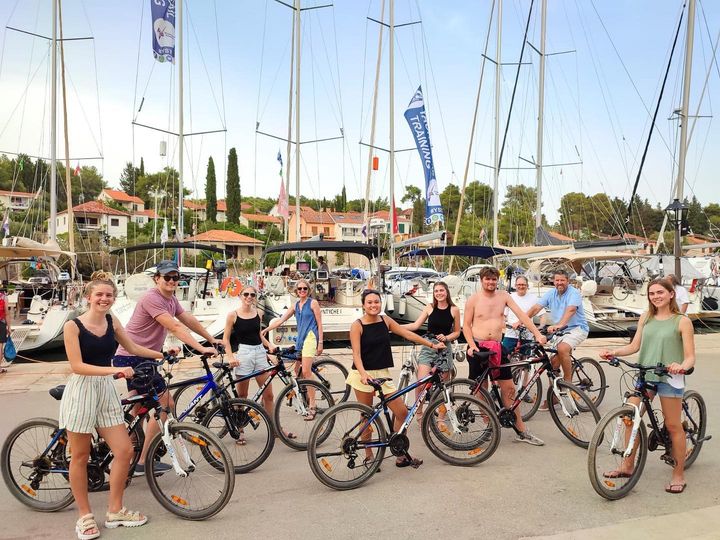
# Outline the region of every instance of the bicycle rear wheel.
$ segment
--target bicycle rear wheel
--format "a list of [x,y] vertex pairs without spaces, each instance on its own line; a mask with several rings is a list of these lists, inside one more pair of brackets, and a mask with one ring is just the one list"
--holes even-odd
[[691,390],[685,392],[683,397],[681,421],[686,435],[686,454],[685,469],[689,468],[697,458],[701,449],[706,432],[707,415],[705,401],[697,391]]
[[312,430],[308,444],[308,459],[311,469],[318,480],[327,486],[337,490],[347,490],[357,488],[368,480],[379,468],[384,457],[387,440],[386,431],[379,416],[367,423],[374,413],[373,409],[366,405],[358,403],[346,402],[334,406],[321,417]]
[[610,500],[616,500],[624,497],[630,492],[640,479],[646,461],[648,450],[648,438],[644,423],[640,422],[635,442],[635,450],[627,458],[623,457],[630,440],[635,409],[628,406],[621,406],[611,411],[603,417],[597,425],[589,444],[588,459],[587,465],[590,481],[595,491],[601,496]]
[[[542,381],[539,376],[535,382],[528,390],[521,402],[519,407],[523,421],[529,421],[536,413],[540,406],[542,391]],[[520,366],[512,369],[513,382],[516,388],[522,390],[525,385],[529,383],[531,370],[529,366]]]
[[[328,390],[321,384],[315,381],[302,379],[297,379],[299,394],[292,383],[286,386],[280,393],[275,401],[274,417],[276,434],[284,444],[296,450],[306,450],[311,431],[316,424],[334,403],[332,396]],[[316,413],[313,419],[310,412],[311,407],[311,399],[314,399]],[[322,438],[322,433],[318,436]]]
[[258,403],[244,399],[233,399],[211,410],[205,417],[202,425],[217,435],[232,458],[235,474],[250,472],[262,464],[269,456],[274,446],[275,436],[270,417],[267,413]]
[[66,434],[57,436],[59,429],[57,420],[47,418],[33,418],[22,423],[9,434],[3,445],[0,457],[0,466],[5,484],[12,495],[23,504],[35,510],[45,512],[54,512],[67,507],[75,500],[70,490],[68,470],[69,460]]
[[572,383],[585,393],[597,408],[603,401],[607,386],[605,373],[600,364],[592,358],[588,357],[584,357],[577,360],[573,359],[572,366],[573,371],[572,378]]
[[[235,478],[232,460],[222,442],[206,428],[194,423],[174,423],[169,426],[172,448],[167,448],[160,433],[150,443],[145,463],[146,477],[151,491],[160,504],[175,515],[188,520],[201,520],[209,518],[221,511],[228,503],[233,493]],[[161,461],[174,467],[170,470],[162,472],[156,477],[156,467]],[[172,457],[173,453],[182,472],[176,471]]]
[[423,440],[427,446],[437,457],[450,464],[461,466],[470,466],[484,461],[491,457],[499,445],[500,437],[500,425],[496,415],[483,401],[469,394],[453,394],[450,408],[446,404],[443,396],[438,397],[429,404],[423,418],[422,431]]
[[[583,448],[587,448],[600,416],[595,406],[585,393],[573,385],[561,379],[557,379],[558,396],[556,396],[552,384],[547,393],[547,401],[552,419],[563,434],[574,444]],[[555,399],[559,402],[554,404]]]
[[346,382],[348,371],[341,363],[331,358],[327,358],[323,358],[314,362],[314,366],[317,371],[313,370],[315,378],[324,386],[329,390],[336,404],[347,400],[350,394],[351,388]]

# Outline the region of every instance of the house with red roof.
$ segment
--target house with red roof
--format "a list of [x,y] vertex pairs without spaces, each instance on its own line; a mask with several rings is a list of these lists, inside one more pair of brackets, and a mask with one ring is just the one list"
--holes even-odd
[[0,190],[0,204],[6,209],[23,211],[29,209],[33,201],[37,195],[37,193],[33,193],[17,191],[10,191]]
[[[73,207],[74,221],[80,234],[86,234],[95,232],[108,234],[111,238],[127,238],[127,226],[131,217],[129,213],[110,207],[98,200],[92,200]],[[68,233],[69,228],[68,211],[64,210],[56,215],[56,230],[58,234]]]
[[183,239],[187,242],[195,242],[215,246],[228,251],[231,258],[242,260],[252,259],[259,260],[261,256],[263,247],[263,242],[254,238],[230,230],[214,229]]

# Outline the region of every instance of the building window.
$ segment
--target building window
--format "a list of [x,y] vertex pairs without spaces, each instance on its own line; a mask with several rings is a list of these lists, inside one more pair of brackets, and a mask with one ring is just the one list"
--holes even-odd
[[112,227],[119,227],[119,218],[111,218],[110,223]]
[[405,232],[405,224],[401,223],[402,224],[398,224],[398,230],[400,234],[404,234]]
[[330,232],[329,227],[324,227],[324,235],[329,236]]
[[254,256],[254,246],[249,246],[248,249],[248,255],[252,256],[253,254]]
[[314,236],[318,234],[318,230],[316,226],[313,226],[312,229],[312,235]]

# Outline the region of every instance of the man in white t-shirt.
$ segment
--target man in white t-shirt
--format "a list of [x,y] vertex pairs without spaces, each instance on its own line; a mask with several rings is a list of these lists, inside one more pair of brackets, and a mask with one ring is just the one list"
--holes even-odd
[[669,274],[665,277],[670,280],[674,287],[675,294],[675,298],[681,313],[684,314],[686,313],[690,302],[689,294],[686,288],[681,285],[677,277],[673,274]]
[[[533,293],[528,292],[528,280],[524,275],[520,275],[515,278],[515,287],[516,291],[510,294],[511,297],[523,311],[527,313],[538,301],[537,296]],[[515,348],[520,337],[517,329],[521,324],[517,316],[510,310],[507,307],[505,311],[506,319],[506,324],[512,326],[512,329],[507,329],[502,341],[502,347],[506,354],[510,354]]]

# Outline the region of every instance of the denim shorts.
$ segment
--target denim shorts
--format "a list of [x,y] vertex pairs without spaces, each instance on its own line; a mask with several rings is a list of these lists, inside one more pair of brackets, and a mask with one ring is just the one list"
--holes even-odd
[[238,367],[234,369],[235,376],[245,376],[267,368],[269,364],[267,356],[267,352],[262,344],[256,345],[239,344],[238,349],[235,354],[235,358],[240,362]]
[[684,394],[684,388],[676,388],[665,382],[658,382],[654,381],[652,382],[648,382],[648,387],[658,395],[658,396],[668,398],[682,398]]
[[437,362],[438,371],[450,371],[453,367],[453,351],[451,342],[446,342],[446,349],[438,352],[434,349],[424,346],[423,345],[417,358],[417,364],[426,365],[432,368],[433,362]]

